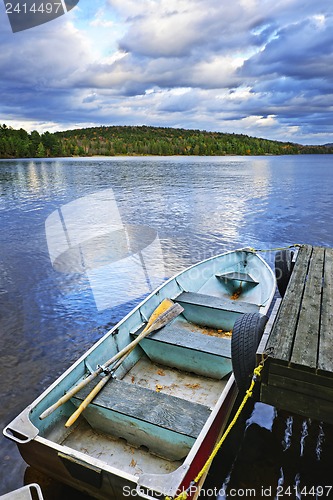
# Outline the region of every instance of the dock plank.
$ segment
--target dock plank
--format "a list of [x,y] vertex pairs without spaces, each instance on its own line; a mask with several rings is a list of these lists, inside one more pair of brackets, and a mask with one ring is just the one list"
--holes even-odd
[[308,265],[309,259],[312,253],[312,246],[306,245],[300,248],[292,275],[272,330],[267,346],[269,348],[274,348],[274,358],[279,360],[284,363],[289,363],[291,356],[298,320],[308,269]]
[[307,369],[311,369],[315,370],[317,366],[317,357],[319,341],[320,321],[322,294],[322,282],[324,262],[324,248],[314,248],[310,260],[308,275],[305,285],[294,342],[291,359],[291,363],[301,366]]
[[320,335],[318,359],[318,372],[333,372],[333,348],[332,350],[333,342],[333,249],[327,248],[325,251],[324,274],[323,279],[323,295],[321,316]]
[[270,366],[269,375],[276,375],[284,377],[290,380],[290,384],[293,386],[294,380],[301,380],[305,382],[311,383],[315,380],[318,385],[329,387],[333,390],[333,372],[326,372],[320,375],[316,372],[307,371],[290,366],[278,364],[273,361]]
[[297,257],[295,266],[285,295],[274,321],[267,345],[275,349],[265,365],[260,394],[260,400],[264,403],[307,417],[333,424],[333,348],[333,249],[324,247],[313,247],[308,245],[302,247]]

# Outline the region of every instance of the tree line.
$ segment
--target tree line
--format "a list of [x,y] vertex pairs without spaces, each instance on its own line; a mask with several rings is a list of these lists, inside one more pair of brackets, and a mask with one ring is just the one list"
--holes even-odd
[[29,133],[22,129],[16,130],[3,124],[0,128],[0,158],[33,158],[81,156],[86,157],[99,155],[108,156],[129,155],[200,155],[204,156],[245,155],[317,154],[333,153],[333,145],[319,146],[305,146],[290,142],[283,142],[253,137],[241,134],[231,134],[193,130],[143,126],[108,126],[71,130],[53,133],[47,132],[41,134],[36,131]]

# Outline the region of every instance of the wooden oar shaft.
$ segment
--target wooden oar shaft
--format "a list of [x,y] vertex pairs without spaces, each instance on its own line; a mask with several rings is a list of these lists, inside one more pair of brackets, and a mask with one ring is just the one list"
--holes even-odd
[[112,372],[106,376],[102,378],[94,388],[87,396],[82,402],[77,409],[65,423],[65,427],[70,427],[77,419],[80,415],[87,407],[90,403],[97,395],[111,378],[113,373],[122,363],[125,359],[135,347],[134,345],[129,351],[112,366]]
[[128,353],[132,351],[137,344],[145,337],[154,331],[164,326],[182,312],[183,308],[179,304],[175,304],[169,301],[172,305],[160,315],[149,325],[149,321],[146,328],[140,333],[136,339],[135,339],[101,366],[78,384],[71,389],[55,403],[44,411],[39,417],[41,420],[47,417],[63,404],[70,400],[73,396],[107,368]]
[[[55,411],[59,407],[63,404],[70,400],[74,395],[82,389],[101,373],[103,372],[103,369],[108,367],[116,361],[123,356],[130,350],[136,346],[145,335],[140,334],[132,343],[128,345],[111,358],[102,366],[85,378],[78,384],[71,389],[54,404],[44,411],[39,417],[41,420],[45,418]],[[150,332],[147,330],[145,333],[147,336]]]
[[143,332],[134,340],[106,362],[104,365],[100,367],[83,380],[78,384],[71,389],[54,404],[47,409],[38,417],[42,420],[48,416],[52,413],[59,407],[63,404],[70,400],[74,395],[88,384],[101,373],[103,372],[103,369],[108,367],[123,356],[130,350],[136,346],[141,340],[143,338],[151,333],[152,329],[150,328]]
[[47,417],[51,414],[59,407],[70,399],[80,390],[84,387],[90,382],[98,375],[98,371],[96,371],[92,373],[78,384],[73,387],[63,396],[55,403],[45,410],[39,417],[40,421]]
[[112,374],[111,373],[104,377],[103,377],[89,394],[83,401],[79,406],[77,409],[65,423],[65,427],[70,427],[77,419],[82,412],[86,409],[89,404],[95,397],[109,380],[111,378]]
[[[141,340],[154,330],[161,326],[165,324],[175,317],[175,314],[179,314],[184,309],[178,304],[173,304],[169,309],[160,315],[160,317],[153,322],[150,327],[146,327],[137,338],[135,343],[134,341],[126,347],[128,348],[121,358],[117,362],[112,368],[112,371],[116,370],[135,347]],[[80,405],[76,411],[70,417],[65,424],[65,427],[70,427],[87,407],[90,403],[97,395],[112,376],[112,372],[101,380],[88,395]]]

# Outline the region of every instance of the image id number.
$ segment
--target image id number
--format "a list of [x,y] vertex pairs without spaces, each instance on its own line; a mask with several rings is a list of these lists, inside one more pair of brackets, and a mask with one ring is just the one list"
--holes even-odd
[[42,14],[44,13],[49,14],[54,13],[52,14],[57,14],[62,7],[62,2],[57,2],[53,3],[49,2],[43,3],[36,2],[30,5],[25,2],[19,3],[21,2],[12,3],[8,2],[5,6],[6,6],[6,13],[9,14],[25,14],[29,13],[36,14]]
[[323,497],[327,497],[331,494],[332,486],[323,486],[319,485],[310,487],[305,486],[300,488],[295,486],[294,487],[290,487],[285,488],[282,486],[277,487],[276,497],[279,498],[285,496],[292,496],[295,494],[295,490],[303,497],[309,496],[314,498]]

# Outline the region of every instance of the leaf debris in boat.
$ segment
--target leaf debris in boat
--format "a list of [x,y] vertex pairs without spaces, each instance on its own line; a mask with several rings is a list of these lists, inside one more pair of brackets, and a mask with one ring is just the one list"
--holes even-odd
[[188,383],[186,384],[185,385],[185,386],[192,389],[196,389],[202,386],[198,383],[190,384],[192,383]]
[[232,300],[237,300],[241,294],[242,292],[242,287],[240,286],[233,294],[231,297]]
[[158,384],[156,384],[156,392],[160,392],[163,388],[163,386]]
[[207,328],[201,332],[208,336],[218,337],[221,338],[225,337],[229,337],[232,335],[232,331],[226,331],[219,329],[220,330],[213,329],[209,329]]

